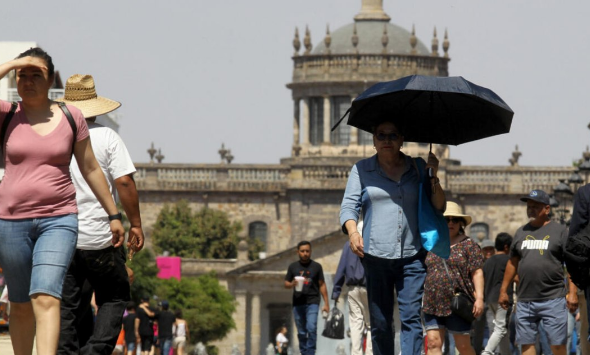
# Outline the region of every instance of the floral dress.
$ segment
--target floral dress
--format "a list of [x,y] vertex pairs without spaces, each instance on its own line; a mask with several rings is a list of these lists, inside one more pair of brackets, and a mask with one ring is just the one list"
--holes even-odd
[[425,280],[423,300],[423,312],[429,314],[441,317],[445,317],[451,315],[451,300],[453,296],[453,290],[458,289],[462,291],[475,301],[475,290],[473,282],[473,275],[476,270],[482,268],[484,260],[480,247],[469,236],[451,247],[450,257],[446,261],[449,273],[453,279],[452,282],[447,273],[442,259],[429,251],[426,258],[427,275]]

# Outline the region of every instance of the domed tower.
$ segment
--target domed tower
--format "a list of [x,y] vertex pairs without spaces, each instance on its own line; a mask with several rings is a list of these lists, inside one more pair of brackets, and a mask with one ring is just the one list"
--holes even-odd
[[[294,102],[294,117],[292,159],[302,159],[320,157],[358,158],[373,155],[372,135],[347,125],[345,119],[333,133],[330,128],[343,116],[353,100],[366,89],[377,82],[394,80],[409,75],[448,76],[448,54],[449,42],[445,31],[442,47],[443,55],[439,54],[439,43],[435,27],[430,51],[416,36],[414,28],[410,32],[390,22],[390,17],[383,11],[383,0],[362,0],[361,10],[354,18],[354,22],[331,32],[328,25],[324,38],[313,48],[310,31],[306,28],[301,37],[296,27],[293,43],[295,52],[292,58],[294,63],[292,82],[286,86],[291,89]],[[407,142],[403,147],[405,154],[426,156],[430,145]],[[448,146],[434,145],[433,150],[439,158],[449,158]]]

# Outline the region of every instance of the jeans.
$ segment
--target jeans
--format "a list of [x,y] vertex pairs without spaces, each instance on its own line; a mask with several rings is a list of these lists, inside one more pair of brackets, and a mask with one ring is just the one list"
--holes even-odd
[[168,337],[170,338],[159,338],[159,342],[161,351],[160,355],[169,355],[171,347],[172,347],[172,337]]
[[510,343],[509,338],[507,335],[508,331],[507,329],[510,318],[511,308],[506,310],[498,305],[498,303],[489,303],[488,307],[494,317],[493,322],[494,326],[493,331],[482,354],[482,355],[493,354],[496,348],[500,345],[500,355],[510,355]]
[[[76,250],[75,254],[67,274],[63,289],[63,300],[61,304],[61,328],[57,354],[62,355],[78,354],[91,355],[98,354],[111,355],[121,329],[123,313],[130,298],[130,290],[128,276],[125,267],[125,257],[121,248],[109,247],[101,250]],[[77,328],[88,308],[87,297],[83,294],[82,290],[86,282],[90,283],[95,293],[95,297],[98,308],[93,332],[86,344],[80,344]]]
[[7,283],[10,287],[9,300],[16,303],[30,302],[30,295],[41,293],[61,299],[62,295],[62,287],[66,273],[77,243],[78,221],[76,213],[53,217],[11,220],[0,219],[0,260]]
[[393,296],[394,288],[397,292],[401,325],[401,345],[402,355],[420,355],[423,348],[423,330],[421,320],[421,306],[424,282],[426,275],[426,267],[424,262],[426,253],[422,250],[416,256],[400,259],[387,259],[379,258],[366,254],[363,260],[367,282],[373,351],[374,355],[394,355],[394,347],[393,312],[394,308]]
[[309,304],[303,305],[293,306],[293,312],[296,325],[300,351],[301,355],[315,355],[317,338],[317,321],[319,308],[319,304]]

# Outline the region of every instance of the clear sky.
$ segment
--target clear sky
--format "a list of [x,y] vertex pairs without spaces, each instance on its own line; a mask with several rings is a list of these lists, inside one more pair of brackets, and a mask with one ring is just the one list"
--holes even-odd
[[[292,142],[292,99],[286,85],[291,80],[294,29],[298,26],[301,34],[308,24],[314,46],[323,40],[327,23],[332,31],[351,22],[361,5],[361,0],[211,0],[157,1],[153,0],[49,1],[20,0],[4,2],[0,27],[1,41],[35,41],[50,53],[64,81],[74,73],[93,74],[99,94],[122,102],[120,132],[136,162],[147,162],[150,142],[161,149],[167,163],[215,163],[220,160],[217,152],[223,141],[235,157],[234,163],[278,163],[280,158],[289,156]],[[579,157],[590,141],[588,108],[590,76],[590,2],[582,0],[558,1],[520,0],[475,1],[471,0],[428,0],[416,1],[384,0],[384,9],[394,23],[410,30],[415,23],[417,37],[429,48],[434,26],[438,29],[440,44],[445,27],[450,32],[450,76],[462,76],[475,83],[493,89],[515,110],[511,133],[451,148],[451,156],[466,165],[507,165],[516,144],[522,153],[520,165],[568,165]]]

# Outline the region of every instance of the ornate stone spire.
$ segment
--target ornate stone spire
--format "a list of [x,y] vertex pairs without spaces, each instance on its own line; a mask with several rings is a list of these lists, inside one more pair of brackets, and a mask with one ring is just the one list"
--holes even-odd
[[309,55],[311,51],[312,47],[312,45],[310,33],[308,26],[306,26],[306,30],[305,34],[304,41],[305,50],[304,55]]
[[154,161],[154,157],[157,152],[157,151],[154,146],[154,144],[152,141],[151,146],[147,151],[150,157],[150,163],[153,163]]
[[301,46],[301,42],[299,38],[298,28],[296,26],[295,31],[295,36],[293,40],[293,46],[295,50],[294,55],[294,56],[298,56],[299,55],[298,53]]
[[351,38],[352,46],[353,44],[355,54],[359,54],[358,48],[357,47],[359,42],[359,38],[357,34],[357,30],[356,23],[354,23],[353,28],[353,34]]
[[413,24],[412,28],[412,32],[410,38],[410,44],[412,49],[411,50],[410,54],[415,55],[417,54],[416,46],[417,44],[417,38],[415,34],[415,25]]
[[384,24],[383,36],[382,37],[381,41],[383,46],[383,50],[382,53],[385,54],[387,53],[387,47],[389,39],[388,37],[387,30],[387,24]]
[[226,157],[229,152],[230,151],[226,149],[224,143],[222,143],[222,145],[218,152],[221,158],[221,162],[223,162],[224,161]]
[[155,157],[158,163],[160,163],[164,160],[165,156],[163,154],[162,156],[161,150],[162,149],[158,148],[158,153]]
[[432,49],[431,55],[434,56],[438,57],[439,54],[438,53],[439,44],[437,36],[437,31],[435,26],[434,28],[433,38],[432,40],[431,51]]
[[361,10],[354,18],[355,21],[384,21],[389,22],[391,18],[384,12],[383,7],[383,0],[362,0]]
[[518,145],[515,146],[515,150],[512,154],[512,158],[508,160],[510,161],[511,166],[518,166],[518,161],[520,157],[522,154],[518,149]]
[[326,35],[324,39],[324,43],[326,48],[325,50],[325,54],[331,54],[330,46],[331,42],[331,37],[329,28],[329,24],[328,23],[326,30]]
[[443,46],[444,56],[445,58],[449,58],[448,52],[450,45],[450,43],[448,39],[448,32],[446,28],[445,31],[443,43],[442,48]]

